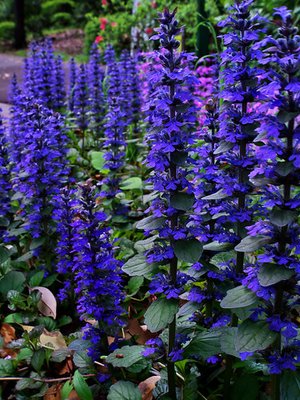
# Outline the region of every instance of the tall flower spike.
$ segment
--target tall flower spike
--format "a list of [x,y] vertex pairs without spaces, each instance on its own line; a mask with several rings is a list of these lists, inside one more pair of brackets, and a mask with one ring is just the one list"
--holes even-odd
[[67,138],[64,131],[62,119],[58,114],[46,108],[40,103],[31,101],[22,110],[24,136],[20,138],[20,144],[16,143],[16,150],[21,153],[17,156],[18,162],[14,164],[13,173],[14,173],[13,186],[14,190],[22,194],[22,198],[20,206],[21,210],[20,216],[24,217],[24,228],[29,231],[34,238],[38,238],[44,235],[51,233],[51,219],[53,203],[53,197],[65,183],[68,172],[66,161],[66,149]]
[[[263,110],[270,110],[261,123],[258,129],[261,141],[257,151],[261,163],[251,175],[253,183],[259,185],[261,178],[265,181],[262,187],[266,219],[259,221],[249,229],[250,236],[261,235],[265,240],[264,251],[258,255],[258,266],[253,277],[252,286],[248,285],[261,298],[265,299],[264,311],[271,331],[277,332],[277,338],[274,344],[264,352],[267,359],[272,376],[272,399],[280,399],[280,374],[286,369],[295,371],[300,360],[299,341],[299,329],[294,321],[297,298],[300,292],[299,282],[300,276],[300,229],[299,222],[300,200],[299,192],[300,182],[300,139],[299,135],[300,93],[300,76],[299,71],[300,39],[297,28],[293,24],[291,12],[285,7],[276,8],[274,16],[279,22],[278,38],[268,37],[259,44],[264,50],[263,64],[268,66],[265,85],[260,90],[265,97],[266,103]],[[268,292],[268,297],[262,295]]]
[[74,110],[74,103],[75,95],[74,91],[76,83],[77,77],[77,67],[74,58],[71,58],[69,66],[70,73],[69,74],[69,81],[70,79],[69,86],[69,90],[68,99],[69,109],[72,113]]
[[[3,125],[1,115],[0,116],[0,201],[1,205],[0,210],[0,239],[1,243],[5,238],[6,234],[7,219],[10,208],[10,191],[11,187],[10,178],[10,172],[8,166],[8,161],[7,143],[5,135],[5,131]],[[2,112],[1,108],[0,112]]]
[[[189,277],[178,269],[181,261],[187,261],[184,257],[179,260],[174,249],[185,247],[192,246],[196,253],[195,263],[201,255],[201,244],[192,236],[188,227],[189,216],[185,211],[192,207],[194,199],[192,192],[192,186],[187,178],[188,173],[191,172],[188,165],[190,147],[194,142],[195,108],[192,94],[189,90],[190,85],[196,81],[184,60],[192,57],[188,54],[179,54],[178,49],[180,44],[176,37],[181,31],[175,18],[175,13],[167,9],[159,16],[160,26],[157,30],[157,34],[152,39],[160,41],[161,47],[158,57],[161,67],[154,71],[153,75],[149,77],[154,86],[154,90],[147,107],[149,131],[147,138],[150,150],[147,160],[148,166],[152,168],[150,180],[158,196],[152,203],[149,209],[153,214],[146,221],[162,217],[163,221],[159,227],[146,226],[146,234],[158,231],[159,241],[154,242],[154,247],[145,254],[148,262],[157,262],[170,265],[168,272],[163,271],[155,276],[150,287],[151,293],[162,294],[158,297],[166,296],[169,301],[176,301],[183,292]],[[175,344],[176,328],[176,316],[169,326],[168,373],[169,395],[172,399],[176,399],[175,374],[173,352]]]
[[[217,191],[214,195],[215,199],[222,199],[222,208],[216,222],[227,226],[227,234],[220,238],[221,243],[225,241],[227,246],[235,249],[235,257],[225,264],[229,280],[239,284],[245,270],[248,266],[243,245],[239,243],[246,235],[244,228],[252,223],[254,215],[258,214],[257,205],[253,196],[253,188],[249,179],[249,175],[255,167],[257,162],[253,142],[258,134],[256,130],[260,116],[256,111],[255,104],[261,97],[258,91],[264,71],[258,67],[258,61],[262,56],[262,52],[254,46],[264,32],[263,27],[265,20],[258,15],[251,16],[250,7],[254,0],[245,0],[240,2],[236,1],[234,5],[230,8],[231,12],[228,18],[218,24],[231,30],[223,35],[223,41],[225,48],[221,55],[221,78],[223,85],[220,96],[223,100],[220,112],[218,137],[220,141],[220,169],[224,172],[217,177]],[[224,388],[224,399],[230,399],[230,383],[233,370],[229,354],[226,365],[226,378]],[[238,326],[238,316],[232,312],[232,326]]]
[[119,71],[117,63],[115,61],[108,64],[108,96],[107,100],[108,104],[108,109],[105,118],[105,130],[104,132],[105,136],[104,147],[106,151],[104,158],[105,158],[105,166],[110,172],[109,176],[104,181],[106,186],[105,193],[106,197],[113,199],[119,191],[120,178],[118,176],[118,172],[123,166],[125,162],[125,149],[126,145],[125,136],[125,114],[122,108],[122,104],[121,91],[119,77]]
[[64,276],[64,285],[59,294],[60,301],[68,299],[73,305],[74,301],[74,291],[75,289],[73,273],[73,228],[72,226],[76,215],[76,211],[74,207],[76,203],[74,198],[75,190],[65,187],[61,189],[59,194],[54,197],[53,202],[54,206],[53,217],[56,223],[56,231],[58,235],[58,240],[56,248],[57,264],[57,272]]
[[[219,156],[216,151],[219,146],[219,141],[217,134],[219,127],[219,102],[217,96],[206,103],[206,118],[203,125],[198,133],[199,139],[204,142],[200,146],[195,148],[195,154],[198,158],[195,167],[195,192],[196,200],[194,206],[195,213],[193,223],[194,233],[201,241],[204,244],[214,243],[224,241],[225,237],[230,241],[230,237],[220,222],[214,219],[222,209],[222,200],[215,200],[210,198],[216,191],[220,165]],[[219,316],[226,325],[230,319],[229,317],[223,318],[219,303],[224,294],[219,290],[220,283],[226,279],[226,275],[221,268],[217,268],[211,261],[212,256],[216,254],[215,248],[204,250],[196,268],[200,273],[195,286],[192,287],[189,294],[189,300],[199,304],[199,310],[195,314],[195,320],[202,326],[208,327],[220,325]],[[225,260],[227,254],[223,253]]]
[[65,88],[65,80],[64,73],[62,57],[59,54],[58,56],[54,58],[54,70],[52,73],[52,90],[51,88],[52,94],[52,100],[53,108],[56,110],[61,110],[61,109],[65,104],[65,99],[66,95]]
[[[236,228],[234,232],[228,230],[226,241],[237,244],[245,235],[244,231],[246,225],[251,223],[254,211],[251,195],[253,189],[250,183],[248,175],[256,166],[256,161],[253,142],[258,133],[254,130],[258,127],[259,116],[255,108],[255,103],[260,98],[258,90],[260,83],[259,78],[264,72],[257,67],[257,62],[262,56],[262,52],[254,49],[253,45],[259,39],[262,32],[261,25],[264,21],[257,15],[251,16],[249,10],[252,0],[246,0],[231,7],[232,14],[219,25],[232,28],[230,32],[223,35],[223,40],[226,47],[221,56],[222,76],[224,82],[221,96],[224,100],[220,115],[220,128],[217,135],[220,141],[219,147],[221,167],[225,172],[218,177],[217,184],[219,199],[223,199],[223,214],[218,222],[223,223],[235,224]],[[243,273],[245,260],[244,253],[236,246],[236,263],[235,270],[238,276]]]
[[74,89],[74,111],[75,121],[77,126],[80,131],[81,139],[81,147],[83,153],[85,149],[86,131],[88,127],[88,113],[89,103],[87,82],[86,67],[84,64],[81,64],[79,70],[79,71]]
[[87,326],[85,333],[85,338],[90,339],[92,343],[90,350],[90,355],[95,359],[107,351],[107,336],[116,336],[122,326],[122,322],[120,317],[123,312],[121,305],[123,298],[120,269],[122,263],[114,258],[114,252],[113,247],[110,241],[110,230],[104,224],[107,217],[103,212],[99,210],[96,204],[98,195],[96,189],[87,184],[80,187],[78,194],[78,204],[76,208],[77,216],[73,223],[73,230],[74,234],[73,238],[74,260],[73,272],[75,277],[76,287],[75,291],[78,297],[78,311],[84,321],[87,318],[92,318],[97,321],[97,325],[93,327]]
[[103,122],[105,110],[105,105],[103,89],[102,87],[104,74],[102,70],[101,61],[101,55],[95,43],[91,49],[88,67],[88,75],[89,97],[90,112],[89,123],[89,127],[93,133],[94,139],[99,141],[103,135]]
[[128,50],[123,50],[120,57],[119,67],[121,79],[120,79],[122,87],[120,93],[124,99],[122,99],[122,108],[124,115],[124,119],[126,130],[132,122],[132,111],[131,107],[132,99],[132,86],[130,70],[130,55]]

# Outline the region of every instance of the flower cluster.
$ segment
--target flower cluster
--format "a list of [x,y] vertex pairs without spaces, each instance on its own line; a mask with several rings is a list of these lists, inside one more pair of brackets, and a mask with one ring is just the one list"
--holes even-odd
[[73,264],[72,271],[74,275],[75,285],[75,292],[78,297],[77,309],[82,319],[93,318],[98,322],[94,327],[88,326],[85,332],[85,337],[90,339],[92,343],[90,354],[95,358],[99,357],[105,347],[107,335],[113,336],[117,335],[121,325],[122,327],[121,315],[124,311],[121,305],[123,298],[121,283],[121,273],[120,275],[121,262],[114,258],[113,246],[110,242],[110,229],[105,226],[106,215],[101,211],[98,210],[97,203],[98,194],[94,187],[87,184],[81,186],[77,194],[76,217],[72,220],[73,238]]
[[262,188],[262,199],[265,210],[265,219],[259,221],[248,229],[250,237],[259,235],[267,240],[263,253],[258,255],[257,267],[253,272],[253,279],[243,282],[260,297],[265,299],[265,311],[270,330],[279,333],[281,338],[267,353],[271,374],[278,374],[285,369],[295,370],[300,357],[297,327],[293,322],[293,317],[295,310],[295,295],[300,292],[299,282],[300,272],[300,229],[297,219],[300,211],[299,190],[300,155],[299,144],[299,116],[300,112],[299,95],[300,91],[299,68],[299,37],[297,33],[297,28],[293,25],[291,13],[285,6],[275,9],[274,17],[280,20],[277,39],[270,37],[265,38],[259,45],[264,51],[264,56],[261,60],[262,65],[268,64],[269,68],[265,76],[264,84],[260,89],[265,101],[262,108],[273,111],[265,116],[258,129],[262,146],[258,147],[257,152],[260,163],[251,175],[254,184],[259,185],[260,179],[264,177],[265,182]]
[[106,186],[105,193],[107,198],[114,198],[119,191],[120,178],[116,175],[125,162],[125,146],[126,148],[125,133],[126,127],[124,107],[124,97],[125,93],[122,93],[122,89],[120,85],[120,80],[118,64],[115,59],[113,50],[112,48],[108,48],[105,55],[105,60],[107,64],[108,86],[108,96],[107,100],[108,106],[107,113],[105,117],[104,134],[105,135],[104,148],[106,151],[105,156],[105,166],[110,172],[109,176],[103,181]]
[[18,156],[13,158],[13,189],[21,194],[21,211],[20,215],[24,218],[24,228],[29,231],[34,238],[38,238],[46,235],[51,232],[51,218],[53,203],[53,196],[58,193],[61,186],[65,183],[68,173],[68,169],[66,160],[67,144],[67,138],[64,132],[63,123],[61,116],[45,107],[44,105],[36,101],[28,101],[25,106],[20,106],[19,113],[20,118],[14,122],[14,126],[18,128],[18,131],[14,131],[14,146]]
[[53,218],[56,222],[56,232],[59,239],[56,248],[57,263],[56,266],[57,272],[65,277],[64,285],[59,294],[59,299],[61,300],[72,299],[74,292],[73,262],[73,223],[76,215],[76,211],[74,207],[76,205],[75,194],[75,190],[64,186],[58,195],[54,196],[54,203]]
[[102,128],[105,110],[105,106],[104,95],[102,86],[103,86],[104,71],[102,70],[101,63],[101,55],[96,45],[93,45],[91,49],[89,61],[88,66],[88,76],[89,98],[90,111],[89,122],[89,127],[93,133],[94,139],[98,140],[102,137],[103,133],[103,129]]
[[60,109],[65,103],[64,74],[61,56],[55,56],[53,50],[52,41],[49,39],[45,39],[44,41],[31,43],[29,55],[25,62],[24,91],[26,95],[35,99],[39,99],[44,105],[51,109]]
[[1,228],[7,226],[6,218],[10,210],[10,191],[11,187],[10,178],[10,171],[8,165],[8,158],[7,143],[5,131],[3,125],[1,115],[0,118],[0,200],[1,204],[0,215],[0,228],[1,240],[6,230]]

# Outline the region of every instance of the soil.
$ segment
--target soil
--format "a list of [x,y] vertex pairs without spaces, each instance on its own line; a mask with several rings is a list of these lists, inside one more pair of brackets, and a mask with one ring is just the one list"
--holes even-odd
[[81,54],[83,49],[84,35],[83,31],[80,29],[68,29],[66,31],[49,35],[53,40],[53,46],[55,52],[61,52],[65,53],[69,55],[74,55]]

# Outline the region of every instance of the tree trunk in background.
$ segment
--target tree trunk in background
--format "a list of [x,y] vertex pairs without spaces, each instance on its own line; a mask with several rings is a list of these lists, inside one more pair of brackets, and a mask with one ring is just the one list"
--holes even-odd
[[15,12],[15,21],[16,25],[15,30],[15,48],[18,49],[24,48],[26,46],[25,25],[25,13],[24,0],[14,0]]
[[202,25],[198,25],[202,22],[207,20],[207,16],[208,16],[205,10],[205,0],[196,0],[197,2],[197,22],[198,28],[197,26],[196,43],[196,52],[198,56],[198,57],[202,57],[208,54],[209,54],[209,44],[210,34],[209,30],[206,26]]

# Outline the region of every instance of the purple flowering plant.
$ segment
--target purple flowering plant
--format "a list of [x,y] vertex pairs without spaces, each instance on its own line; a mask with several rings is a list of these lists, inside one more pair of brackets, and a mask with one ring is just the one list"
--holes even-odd
[[[118,57],[109,45],[103,55],[95,42],[88,61],[80,65],[72,58],[67,78],[62,59],[55,54],[50,40],[31,43],[25,64],[23,80],[13,77],[10,90],[11,114],[0,123],[0,374],[2,398],[45,398],[53,392],[67,399],[73,390],[83,399],[159,399],[186,400],[209,399],[286,400],[299,398],[300,341],[299,336],[300,208],[299,73],[299,35],[294,14],[285,6],[275,7],[272,22],[263,17],[254,0],[239,0],[229,7],[228,14],[218,25],[221,53],[199,60],[181,46],[182,30],[176,18],[176,10],[161,9],[153,38],[158,50],[150,54],[132,54],[125,50]],[[152,1],[153,9],[161,5]]]

